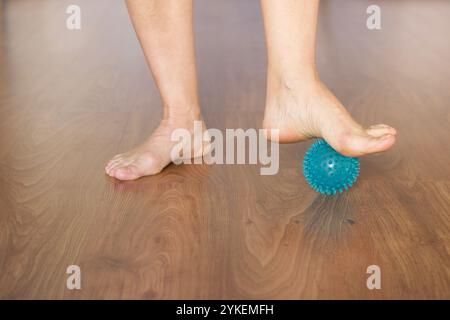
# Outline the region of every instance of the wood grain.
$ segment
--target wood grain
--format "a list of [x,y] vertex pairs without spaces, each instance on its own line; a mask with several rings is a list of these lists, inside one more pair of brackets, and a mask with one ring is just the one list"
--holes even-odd
[[[362,174],[356,186],[348,193],[334,197],[319,196],[308,187],[301,174],[301,160],[309,143],[280,146],[280,172],[274,176],[260,176],[258,165],[171,166],[158,176],[122,183],[104,176],[103,166],[112,155],[138,144],[158,123],[162,107],[122,1],[76,1],[82,8],[82,31],[70,31],[65,28],[65,9],[73,0],[0,1],[0,299],[177,299],[226,299],[257,298],[316,299],[450,298],[449,238],[450,218],[450,105],[450,37],[450,2],[442,0],[426,1],[321,1],[318,58],[322,78],[363,124],[386,122],[399,129],[398,145],[386,154],[362,158]],[[196,33],[201,99],[208,126],[221,129],[258,127],[262,119],[265,94],[265,48],[259,1],[240,1],[196,0]],[[66,290],[66,267],[74,263],[82,267],[82,290]],[[366,7],[375,3],[382,8],[382,30],[371,31],[366,28]],[[368,290],[366,268],[374,263],[382,269],[382,290]]]

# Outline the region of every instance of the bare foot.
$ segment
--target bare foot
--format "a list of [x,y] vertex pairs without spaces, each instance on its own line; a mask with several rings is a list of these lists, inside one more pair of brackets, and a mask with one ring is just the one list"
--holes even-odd
[[355,121],[334,95],[322,82],[314,80],[309,82],[291,83],[276,82],[268,86],[268,95],[263,126],[267,129],[279,129],[279,143],[286,143],[297,142],[316,137],[320,137],[324,139],[337,151],[346,156],[360,156],[384,151],[392,147],[395,142],[396,129],[384,124],[373,125],[366,129],[362,127]]
[[[145,142],[139,146],[125,153],[119,154],[115,156],[110,160],[105,168],[105,172],[110,176],[122,180],[133,180],[143,176],[153,175],[162,171],[166,166],[172,162],[171,155],[172,148],[180,142],[171,140],[171,135],[174,130],[180,128],[186,129],[193,135],[195,120],[202,120],[199,118],[192,118],[188,117],[183,119],[175,119],[171,118],[162,120],[160,124],[157,128]],[[193,151],[193,157],[203,156],[202,150]],[[202,123],[203,130],[206,130],[204,123]],[[191,143],[193,149],[195,144]]]

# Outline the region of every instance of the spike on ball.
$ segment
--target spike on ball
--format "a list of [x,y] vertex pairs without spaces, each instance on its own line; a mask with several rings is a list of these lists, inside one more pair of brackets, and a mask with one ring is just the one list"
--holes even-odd
[[356,158],[343,156],[337,152],[327,143],[321,139],[314,142],[306,152],[303,163],[303,173],[309,185],[318,192],[327,195],[333,195],[347,190],[354,184],[358,177],[360,168],[359,160]]

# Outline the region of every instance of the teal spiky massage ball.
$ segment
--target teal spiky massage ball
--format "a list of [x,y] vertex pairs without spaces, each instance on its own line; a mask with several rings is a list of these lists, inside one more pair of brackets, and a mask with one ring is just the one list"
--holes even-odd
[[359,161],[357,158],[343,156],[337,152],[327,143],[321,139],[313,143],[306,153],[303,163],[303,173],[309,185],[318,192],[327,195],[333,195],[338,192],[342,192],[349,189],[354,184],[358,177],[360,168]]

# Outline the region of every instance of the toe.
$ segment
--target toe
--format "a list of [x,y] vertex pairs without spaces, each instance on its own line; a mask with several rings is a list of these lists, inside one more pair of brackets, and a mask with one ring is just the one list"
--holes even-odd
[[369,127],[366,131],[367,134],[373,137],[381,137],[388,134],[395,135],[396,135],[396,129],[387,125],[383,124],[376,124],[378,125],[373,125]]
[[105,171],[107,171],[113,167],[115,165],[121,161],[123,159],[120,157],[116,156],[114,157],[109,161],[105,167]]
[[381,152],[386,150],[393,146],[395,142],[395,135],[390,133],[386,133],[380,136],[376,136],[370,135],[365,132],[361,133],[349,135],[342,138],[339,143],[335,146],[331,144],[336,150],[342,154],[347,156],[356,157],[368,154]]
[[108,170],[107,174],[113,177],[115,176],[115,172],[119,169],[128,166],[130,164],[129,162],[119,161]]
[[123,161],[118,159],[117,160],[113,160],[109,162],[105,168],[105,172],[108,174],[109,174],[116,168],[121,165],[123,165]]
[[134,165],[133,166],[132,164],[127,166],[121,167],[115,170],[113,174],[114,177],[120,180],[133,180],[139,178],[140,176],[138,172],[138,168]]
[[112,160],[122,158],[122,154],[119,154],[115,155],[112,159]]
[[367,138],[367,143],[363,152],[363,154],[368,154],[382,152],[387,150],[392,147],[395,142],[395,134],[387,133],[381,136]]

